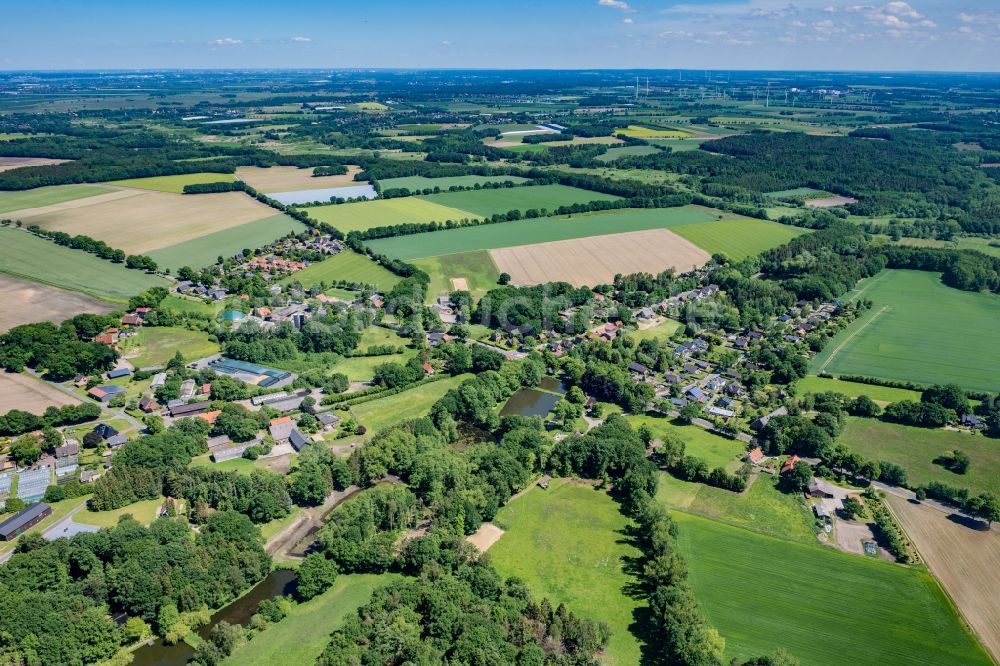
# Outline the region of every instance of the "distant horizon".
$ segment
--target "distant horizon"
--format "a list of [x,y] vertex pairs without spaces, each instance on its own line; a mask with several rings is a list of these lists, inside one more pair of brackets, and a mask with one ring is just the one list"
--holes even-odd
[[598,67],[534,67],[530,68],[492,67],[403,67],[381,66],[295,67],[272,67],[266,66],[244,67],[190,67],[102,68],[67,68],[7,69],[0,67],[0,72],[9,73],[144,73],[167,72],[303,72],[386,71],[412,72],[429,71],[462,72],[557,72],[561,71],[572,72],[691,72],[696,74],[705,72],[720,73],[732,72],[749,73],[773,73],[902,74],[954,74],[977,75],[1000,75],[1000,70],[869,69],[802,68],[798,69],[780,68],[747,68],[731,67],[700,68]]

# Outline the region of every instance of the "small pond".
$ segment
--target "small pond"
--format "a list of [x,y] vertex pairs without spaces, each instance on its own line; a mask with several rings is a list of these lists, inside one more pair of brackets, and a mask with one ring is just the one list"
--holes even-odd
[[562,383],[551,377],[544,377],[537,388],[523,388],[514,393],[504,405],[500,412],[500,416],[510,416],[514,415],[529,416],[546,416],[565,393],[565,388]]

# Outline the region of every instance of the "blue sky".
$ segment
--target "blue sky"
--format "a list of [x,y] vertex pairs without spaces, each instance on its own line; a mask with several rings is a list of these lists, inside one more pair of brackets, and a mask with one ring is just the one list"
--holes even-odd
[[995,0],[891,0],[870,4],[849,0],[691,0],[684,2],[629,0],[473,0],[459,1],[338,0],[310,1],[240,0],[146,2],[142,1],[75,0],[15,2],[0,0],[0,69],[202,68],[337,67],[562,68],[819,69],[1000,71],[1000,3]]

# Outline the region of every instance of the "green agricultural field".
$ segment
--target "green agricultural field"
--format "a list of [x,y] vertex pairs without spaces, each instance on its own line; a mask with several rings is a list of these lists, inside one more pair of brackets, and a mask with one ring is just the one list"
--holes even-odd
[[873,301],[874,307],[831,340],[822,352],[813,359],[810,370],[813,374],[825,371],[835,375],[858,375],[928,384],[954,382],[970,390],[995,391],[1000,370],[1000,347],[997,343],[996,325],[1000,318],[1000,295],[962,291],[942,285],[938,273],[903,270],[887,270],[874,277],[861,281],[851,298],[862,297]]
[[699,224],[688,225],[673,230],[674,232],[710,253],[724,253],[731,259],[738,261],[782,244],[797,236],[807,232],[803,229],[748,217],[734,217],[734,218]]
[[329,371],[345,374],[351,382],[370,382],[374,375],[374,368],[379,365],[390,362],[399,363],[404,363],[417,354],[417,350],[406,348],[403,354],[396,354],[381,356],[363,356],[344,358],[331,366]]
[[[472,374],[464,374],[426,383],[394,395],[352,406],[350,410],[358,422],[368,428],[370,434],[407,420],[425,416],[432,405],[451,389],[456,387],[463,381],[472,377]],[[380,357],[385,363],[386,357]],[[397,355],[392,359],[399,359]]]
[[825,194],[823,191],[807,187],[799,187],[799,188],[763,193],[766,197],[780,200],[783,199],[793,199],[817,197]]
[[307,288],[322,282],[330,284],[338,280],[345,280],[367,284],[373,284],[384,290],[390,289],[402,279],[381,266],[367,256],[347,250],[324,260],[313,264],[303,270],[285,277],[278,283],[283,284],[299,282]]
[[210,341],[208,335],[202,331],[196,331],[175,327],[141,327],[133,337],[127,339],[123,344],[123,353],[134,366],[139,368],[165,365],[179,351],[187,362],[218,353],[220,348],[218,343]]
[[683,130],[674,128],[670,129],[659,129],[637,125],[629,125],[628,127],[615,130],[615,134],[638,138],[648,139],[659,138],[681,138],[690,137],[691,133]]
[[669,507],[731,525],[790,541],[809,544],[817,543],[811,514],[799,495],[782,493],[776,486],[777,478],[763,473],[755,479],[748,490],[740,494],[698,483],[682,481],[666,473],[661,473],[657,494],[657,499]]
[[335,204],[298,209],[305,212],[313,219],[330,224],[345,233],[352,231],[363,231],[374,227],[399,225],[413,223],[442,222],[449,220],[478,219],[478,216],[467,211],[449,207],[432,202],[420,197],[405,197],[344,204]]
[[671,228],[711,221],[714,217],[704,208],[689,206],[674,208],[656,209],[627,209],[491,224],[375,240],[369,242],[369,246],[376,252],[392,257],[405,260],[561,240],[662,228]]
[[[898,244],[910,246],[961,249],[972,249],[996,257],[1000,257],[1000,241],[994,238],[970,237],[958,237],[951,241],[943,241],[939,240],[903,237]],[[876,236],[887,241],[889,236]]]
[[679,548],[688,566],[691,585],[709,622],[726,638],[727,658],[746,658],[785,649],[802,663],[814,666],[880,666],[898,664],[933,666],[987,665],[993,662],[962,625],[945,594],[928,572],[902,567],[873,558],[864,558],[816,545],[798,544],[731,527],[696,516],[675,512]]
[[819,393],[831,391],[855,398],[861,395],[865,395],[882,405],[903,400],[920,401],[921,393],[917,391],[851,382],[832,378],[826,378],[810,375],[796,382],[797,394],[812,393]]
[[[837,441],[846,445],[852,450],[869,459],[890,461],[899,464],[907,470],[910,485],[921,485],[933,481],[939,481],[955,486],[966,488],[973,494],[989,492],[1000,496],[1000,442],[983,436],[953,430],[920,428],[885,422],[879,420],[848,417],[847,424]],[[941,454],[958,449],[969,455],[972,463],[967,473],[962,476],[932,462]]]
[[517,176],[488,176],[467,175],[461,176],[431,178],[423,176],[415,176],[387,179],[379,181],[382,191],[400,188],[404,188],[414,191],[421,191],[425,189],[438,187],[442,191],[447,191],[451,186],[470,187],[491,183],[502,183],[507,182],[519,184],[529,181],[529,179]]
[[662,416],[626,416],[630,424],[635,428],[644,425],[651,430],[655,438],[662,438],[669,435],[680,437],[686,444],[685,453],[700,458],[705,461],[709,468],[723,467],[732,472],[739,468],[740,464],[739,460],[746,451],[745,445],[741,442],[719,436],[696,426],[677,424]]
[[322,594],[306,602],[293,605],[287,617],[257,634],[248,642],[243,643],[227,658],[220,663],[224,666],[268,666],[279,663],[285,666],[313,666],[329,642],[330,633],[341,626],[342,622],[370,600],[373,592],[399,577],[395,574],[350,574],[338,576],[333,586]]
[[146,525],[155,520],[163,499],[143,500],[115,510],[98,512],[86,509],[75,514],[73,520],[78,523],[100,527],[113,527],[117,525],[121,516],[130,515],[141,524]]
[[196,269],[215,264],[218,257],[230,257],[246,249],[254,249],[268,244],[290,232],[297,233],[306,230],[306,226],[283,213],[212,233],[194,239],[155,250],[148,253],[160,266],[176,270],[183,266],[189,266]]
[[73,291],[77,291],[114,302],[124,302],[130,297],[154,286],[168,287],[170,283],[166,279],[136,270],[127,269],[122,265],[103,260],[83,251],[71,249],[31,235],[23,231],[5,227],[0,229],[0,272]]
[[485,217],[514,210],[526,211],[532,209],[553,211],[561,206],[598,201],[615,201],[620,197],[562,185],[542,185],[507,188],[452,192],[430,195],[422,195],[415,198],[446,207],[466,211],[465,217]]
[[412,340],[400,336],[395,331],[376,324],[363,329],[360,341],[358,345],[358,350],[363,350],[369,347],[377,345],[408,346]]
[[431,279],[428,288],[428,299],[434,299],[439,295],[447,294],[455,290],[451,279],[465,278],[474,297],[478,297],[496,286],[499,278],[499,272],[491,256],[485,251],[474,251],[413,260],[411,263],[427,273]]
[[0,192],[0,213],[42,207],[88,197],[112,193],[111,189],[93,186],[72,185],[42,187],[23,191],[8,191]]
[[675,152],[685,152],[699,149],[704,142],[711,139],[705,138],[684,138],[680,139],[669,139],[659,140],[653,139],[657,146],[668,147]]
[[623,146],[613,147],[603,154],[597,157],[597,161],[604,162],[611,162],[624,157],[639,156],[653,154],[661,151],[652,146],[636,145],[638,146]]
[[200,184],[222,182],[235,182],[234,174],[202,172],[198,173],[154,177],[127,179],[107,182],[110,185],[172,193],[183,193],[184,186],[191,184]]
[[640,664],[640,643],[630,631],[636,609],[643,604],[625,591],[636,582],[626,571],[629,560],[643,556],[625,535],[629,522],[620,512],[617,505],[607,494],[580,483],[554,481],[547,490],[535,487],[500,510],[494,522],[506,532],[489,551],[496,569],[504,577],[517,576],[525,582],[536,598],[547,597],[554,606],[564,602],[570,611],[580,616],[608,623],[612,637],[606,647],[603,663],[615,666]]

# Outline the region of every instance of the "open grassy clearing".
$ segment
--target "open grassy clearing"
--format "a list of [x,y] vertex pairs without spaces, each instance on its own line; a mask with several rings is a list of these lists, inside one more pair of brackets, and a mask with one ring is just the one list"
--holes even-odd
[[56,389],[50,385],[25,372],[21,373],[12,373],[0,370],[0,414],[4,414],[12,409],[18,409],[40,415],[50,406],[76,405],[81,401]]
[[616,275],[638,272],[657,274],[671,267],[678,273],[687,272],[706,263],[711,255],[668,229],[653,229],[602,236],[558,241],[490,250],[490,254],[500,271],[510,274],[512,285],[531,285],[563,280],[575,286],[610,284]]
[[472,377],[472,374],[464,374],[427,383],[391,396],[363,403],[350,408],[357,421],[367,427],[369,433],[374,433],[401,422],[426,415],[431,406],[449,390],[456,387],[463,381]]
[[384,290],[390,289],[402,279],[381,266],[367,256],[345,249],[343,252],[311,265],[303,270],[285,277],[278,283],[283,284],[298,282],[307,288],[320,283],[331,284],[338,280],[347,280],[358,283],[373,284]]
[[920,401],[921,393],[917,391],[865,384],[809,375],[796,382],[797,391],[800,395],[808,392],[817,393],[832,391],[855,398],[861,395],[865,395],[882,405],[903,400]]
[[407,348],[403,354],[396,354],[381,356],[363,356],[344,358],[332,366],[330,371],[345,374],[351,382],[370,382],[373,378],[375,366],[389,362],[404,363],[417,354],[416,350]]
[[810,198],[819,195],[825,194],[823,191],[808,187],[801,187],[790,189],[764,193],[764,196],[775,199],[787,199]]
[[610,148],[608,151],[596,158],[599,162],[612,162],[623,157],[639,156],[652,154],[660,152],[656,147],[639,145],[637,146],[619,146]]
[[987,649],[991,651],[995,658],[1000,658],[1000,604],[995,603],[1000,597],[1000,531],[975,529],[925,504],[917,504],[894,495],[888,495],[889,504],[907,534],[912,540],[932,573],[936,576]]
[[387,190],[404,188],[415,191],[438,187],[443,191],[455,186],[468,187],[490,183],[504,183],[508,182],[518,184],[526,182],[530,179],[518,176],[489,176],[463,175],[465,176],[441,177],[433,178],[422,176],[414,176],[386,179],[379,181],[383,191]]
[[316,220],[330,224],[345,233],[352,231],[362,231],[373,227],[390,226],[413,223],[442,222],[449,220],[475,219],[479,217],[464,210],[452,208],[416,197],[406,197],[345,204],[334,204],[300,209]]
[[84,234],[106,242],[129,253],[145,253],[195,239],[221,230],[240,226],[246,223],[274,216],[273,209],[241,193],[236,192],[194,195],[185,195],[162,192],[127,190],[122,193],[135,195],[93,204],[84,199],[60,210],[31,215],[26,221],[50,230],[63,231],[72,234]]
[[545,209],[552,211],[561,206],[598,201],[614,201],[620,197],[562,185],[542,185],[521,187],[452,192],[430,195],[420,195],[417,199],[468,212],[466,217],[484,217],[513,210]]
[[817,544],[811,515],[797,494],[786,494],[776,488],[776,478],[765,474],[757,478],[745,493],[740,494],[706,485],[679,480],[666,473],[661,473],[657,499],[670,508],[702,516],[719,522],[790,541],[807,544]]
[[208,335],[202,331],[196,331],[175,327],[141,327],[134,336],[123,342],[123,355],[138,368],[164,365],[179,351],[187,361],[202,358],[220,352],[218,343],[210,341]]
[[0,274],[0,302],[3,306],[0,310],[0,333],[20,325],[43,321],[58,323],[76,314],[85,313],[103,314],[112,310],[112,306],[87,295]]
[[[958,237],[951,241],[903,237],[897,244],[918,247],[948,248],[959,249],[972,249],[996,257],[1000,257],[1000,247],[990,243],[1000,243],[997,239],[976,237]],[[888,240],[888,236],[878,236]]]
[[[849,417],[843,431],[837,440],[868,459],[896,462],[907,470],[910,483],[914,485],[937,481],[969,489],[972,495],[988,491],[1000,496],[1000,442],[983,436],[953,430],[920,428],[884,422],[879,420]],[[943,453],[957,449],[964,451],[973,460],[967,474],[959,475],[931,462]]]
[[688,566],[692,588],[708,619],[727,640],[727,657],[743,658],[773,652],[781,646],[803,663],[820,666],[905,664],[924,665],[990,664],[989,658],[960,622],[943,591],[928,573],[877,560],[851,555],[822,546],[793,543],[718,523],[693,515],[675,512],[679,548]]
[[405,260],[465,252],[620,233],[667,228],[710,221],[712,217],[706,209],[690,206],[661,209],[626,209],[484,225],[375,240],[368,243],[378,253]]
[[205,302],[200,300],[196,300],[182,296],[171,294],[160,303],[160,308],[172,310],[178,312],[187,312],[211,315],[213,316],[219,314],[223,307],[223,302]]
[[102,528],[116,526],[120,518],[125,515],[130,515],[141,524],[147,525],[156,519],[159,508],[162,504],[163,498],[149,500],[143,500],[115,510],[98,512],[87,509],[81,511],[74,516],[73,520],[78,523],[97,526]]
[[737,261],[780,245],[797,236],[808,232],[803,229],[748,217],[734,218],[684,226],[674,231],[678,234],[711,254],[722,253]]
[[290,232],[297,233],[306,230],[306,226],[283,213],[212,233],[190,240],[153,251],[149,253],[159,266],[176,270],[183,266],[190,266],[197,269],[214,264],[219,256],[226,257],[232,256],[245,249],[254,249],[268,244]]
[[499,271],[487,251],[474,251],[413,260],[411,263],[428,273],[431,279],[428,289],[428,299],[434,299],[439,295],[447,294],[454,291],[453,279],[464,278],[474,297],[478,297],[496,286],[499,278]]
[[198,173],[127,179],[107,182],[107,184],[117,186],[179,194],[183,193],[184,187],[190,184],[200,184],[222,182],[232,182],[236,180],[235,175],[223,173],[202,172]]
[[954,382],[968,389],[995,391],[1000,370],[1000,345],[996,344],[996,324],[1000,319],[1000,295],[962,291],[942,285],[938,273],[902,270],[887,270],[874,277],[861,281],[851,297],[863,297],[874,301],[874,308],[837,335],[813,360],[809,370],[814,373],[825,371],[835,374],[861,375],[885,379],[905,380],[928,384]]
[[320,189],[362,184],[362,182],[354,181],[354,175],[361,171],[359,167],[351,165],[346,174],[327,176],[313,176],[314,168],[300,168],[293,166],[275,166],[266,168],[256,167],[239,167],[236,172],[236,177],[257,190],[265,193]]
[[489,552],[497,571],[504,577],[517,576],[525,582],[537,598],[546,597],[555,605],[565,603],[569,610],[580,616],[608,623],[612,631],[603,662],[613,665],[639,664],[641,655],[639,642],[630,632],[634,612],[642,603],[625,592],[635,581],[625,570],[627,559],[641,557],[641,553],[624,534],[630,522],[620,512],[618,506],[606,493],[577,482],[563,482],[556,480],[546,491],[536,486],[500,510],[494,522],[506,532]]
[[59,186],[52,186],[20,191],[8,191],[0,192],[0,213],[42,207],[98,195],[109,194],[109,189],[100,187],[80,185],[63,185]]
[[103,260],[85,252],[68,248],[13,228],[0,228],[0,272],[33,281],[87,294],[115,302],[121,302],[138,293],[154,286],[170,286],[166,279]]
[[667,129],[660,129],[638,125],[629,125],[628,127],[616,129],[615,133],[630,137],[647,139],[656,138],[679,138],[690,137],[691,133],[687,131],[675,128]]
[[645,329],[634,331],[629,333],[629,337],[639,341],[646,339],[652,339],[664,341],[670,338],[678,329],[682,327],[681,323],[675,320],[664,318],[662,321],[654,326]]
[[263,666],[278,664],[293,666],[312,666],[321,654],[329,641],[329,634],[339,627],[345,619],[369,601],[374,590],[391,582],[399,576],[395,574],[351,574],[339,576],[332,587],[320,595],[304,603],[294,605],[286,618],[270,627],[239,647],[227,658],[220,663],[224,666],[239,666],[259,664]]
[[667,418],[655,416],[640,416],[635,415],[626,417],[630,424],[636,428],[644,425],[652,431],[655,438],[661,439],[667,436],[678,436],[684,441],[686,454],[700,458],[705,461],[709,468],[723,467],[732,472],[740,466],[739,461],[746,449],[742,442],[721,437],[696,426],[674,423]]

